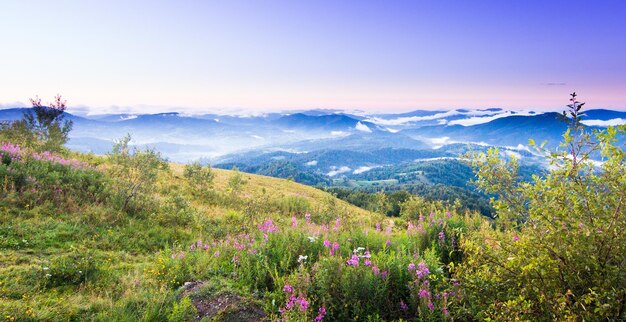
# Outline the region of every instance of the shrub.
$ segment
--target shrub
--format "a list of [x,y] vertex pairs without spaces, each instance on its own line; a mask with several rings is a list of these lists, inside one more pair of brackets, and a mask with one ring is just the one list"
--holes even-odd
[[[477,317],[499,320],[618,320],[625,318],[626,302],[626,257],[626,175],[625,151],[615,144],[615,134],[626,132],[626,125],[597,132],[593,141],[580,122],[580,105],[573,94],[570,109],[570,128],[565,134],[561,149],[547,155],[553,169],[543,178],[535,177],[533,183],[518,183],[515,162],[507,163],[499,159],[497,149],[478,156],[474,163],[477,168],[477,185],[487,192],[500,194],[495,204],[497,217],[495,229],[487,224],[462,243],[467,258],[458,273]],[[588,157],[597,151],[602,155],[603,163],[598,167]]]
[[202,195],[206,195],[213,186],[213,182],[215,175],[212,171],[210,165],[204,166],[197,162],[191,164],[185,165],[184,172],[184,176],[188,181],[194,193]]
[[150,148],[141,149],[135,148],[131,151],[129,144],[131,138],[128,134],[127,136],[116,142],[109,156],[112,164],[109,170],[115,182],[115,186],[116,202],[121,210],[134,213],[149,209],[152,198],[150,194],[153,192],[159,171],[167,169],[168,165],[161,157],[160,153]]

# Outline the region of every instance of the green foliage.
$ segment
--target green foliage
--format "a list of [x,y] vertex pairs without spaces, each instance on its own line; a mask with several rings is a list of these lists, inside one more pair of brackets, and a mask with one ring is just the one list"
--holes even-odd
[[[467,256],[459,274],[475,314],[480,318],[499,320],[620,320],[626,318],[626,286],[626,212],[623,204],[626,198],[626,153],[616,144],[615,135],[626,131],[626,126],[595,133],[595,141],[579,126],[580,106],[572,95],[570,130],[564,136],[565,140],[560,149],[547,155],[553,170],[544,177],[535,177],[533,183],[519,183],[516,171],[516,162],[503,162],[494,151],[480,156],[476,161],[479,187],[500,196],[494,201],[497,212],[496,229],[487,224],[462,243]],[[587,157],[594,152],[602,153],[603,162],[599,167]]]
[[129,143],[132,138],[128,135],[115,143],[109,157],[111,164],[109,171],[115,181],[115,201],[120,209],[132,213],[137,213],[150,207],[150,203],[153,197],[150,194],[154,192],[155,185],[159,172],[168,168],[168,164],[161,158],[160,153],[151,148],[139,149],[135,147],[131,150]]
[[215,175],[211,170],[210,165],[204,166],[197,162],[193,162],[195,163],[185,165],[184,172],[184,176],[188,181],[194,192],[201,195],[207,195],[210,190],[213,186],[213,183]]
[[232,170],[233,172],[228,182],[228,191],[233,195],[234,195],[238,194],[242,187],[246,182],[245,178],[243,176],[239,170],[235,167],[234,166]]
[[178,303],[176,302],[173,303],[172,311],[168,314],[167,319],[168,321],[177,322],[181,322],[193,320],[196,315],[197,311],[193,305],[189,297],[183,297]]
[[78,286],[94,278],[99,274],[98,261],[92,252],[86,251],[74,250],[70,253],[53,258],[50,262],[43,262],[41,267],[37,271],[41,287],[48,288],[67,285],[74,286]]

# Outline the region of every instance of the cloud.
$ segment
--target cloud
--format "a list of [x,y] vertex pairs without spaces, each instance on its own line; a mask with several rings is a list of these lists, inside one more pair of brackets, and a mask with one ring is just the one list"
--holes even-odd
[[551,82],[549,83],[543,83],[540,85],[549,86],[565,86],[568,84],[564,82]]
[[360,122],[357,122],[356,127],[355,125],[356,130],[360,130],[359,131],[371,133],[372,131],[368,126]]
[[315,166],[319,163],[318,162],[317,160],[311,160],[313,161],[306,162],[305,165],[308,166]]
[[344,136],[348,135],[348,133],[343,131],[331,131],[331,136]]
[[361,166],[353,171],[353,174],[358,174],[366,172],[376,167]]
[[448,122],[448,125],[456,125],[469,126],[481,124],[489,122],[497,119],[515,115],[517,116],[522,115],[520,116],[537,115],[531,113],[527,111],[520,111],[516,112],[510,111],[506,111],[506,112],[499,114],[487,116],[476,116],[464,119],[455,120]]
[[452,110],[435,114],[423,116],[419,116],[403,117],[392,119],[386,119],[375,117],[366,120],[366,121],[381,125],[393,126],[394,125],[402,125],[424,121],[440,120],[437,122],[440,124],[444,124],[448,121],[444,119],[452,116],[464,115],[469,116],[480,116],[493,115],[497,113],[501,113],[500,109],[488,109],[484,110]]
[[351,171],[351,168],[350,168],[346,166],[342,166],[338,168],[333,166],[332,168],[331,166],[332,171],[328,172],[327,175],[327,176],[331,176],[331,177],[336,175],[339,174]]
[[595,126],[602,127],[615,126],[623,124],[626,124],[626,119],[618,118],[614,118],[616,119],[604,120],[586,120],[580,121],[584,124],[588,126]]

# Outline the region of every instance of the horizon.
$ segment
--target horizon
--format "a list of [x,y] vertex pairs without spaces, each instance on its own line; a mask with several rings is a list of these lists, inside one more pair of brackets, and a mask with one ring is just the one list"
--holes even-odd
[[179,112],[193,114],[226,111],[252,114],[315,109],[362,110],[367,113],[400,113],[419,110],[487,109],[558,111],[566,107],[569,92],[577,91],[588,106],[626,111],[626,39],[625,28],[626,3],[615,1],[592,3],[573,1],[501,3],[497,1],[430,3],[399,2],[391,6],[378,2],[336,2],[294,3],[285,1],[209,3],[121,2],[94,3],[33,1],[5,3],[1,5],[0,36],[6,49],[0,53],[0,60],[8,62],[0,81],[0,108],[11,108],[37,94],[45,103],[58,93],[68,100],[68,110],[83,114],[142,113]]

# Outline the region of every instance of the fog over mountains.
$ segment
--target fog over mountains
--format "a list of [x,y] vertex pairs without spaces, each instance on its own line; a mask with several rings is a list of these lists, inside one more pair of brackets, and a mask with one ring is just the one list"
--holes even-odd
[[[342,167],[349,167],[352,172],[399,161],[393,150],[414,152],[402,154],[401,160],[458,156],[458,144],[478,146],[500,146],[517,153],[530,151],[527,139],[532,138],[538,143],[547,141],[547,147],[554,148],[559,143],[566,128],[558,113],[549,112],[515,111],[493,108],[478,110],[459,109],[447,111],[435,111],[419,110],[407,113],[359,115],[325,110],[313,110],[294,113],[271,113],[255,116],[220,115],[216,114],[188,115],[178,113],[140,114],[115,114],[91,116],[66,115],[75,122],[68,147],[79,151],[103,154],[110,150],[113,141],[131,133],[134,144],[142,146],[148,145],[156,148],[172,161],[185,162],[200,160],[214,164],[225,163],[237,164],[247,160],[296,155],[299,163],[316,163],[321,173],[338,175]],[[626,112],[601,109],[588,110],[583,123],[592,128],[626,123]],[[320,151],[344,151],[342,156],[335,157],[346,159],[345,164],[328,164],[316,159]],[[8,121],[20,119],[27,108],[0,109],[0,120]],[[360,157],[351,159],[344,152],[351,151],[360,153]]]

